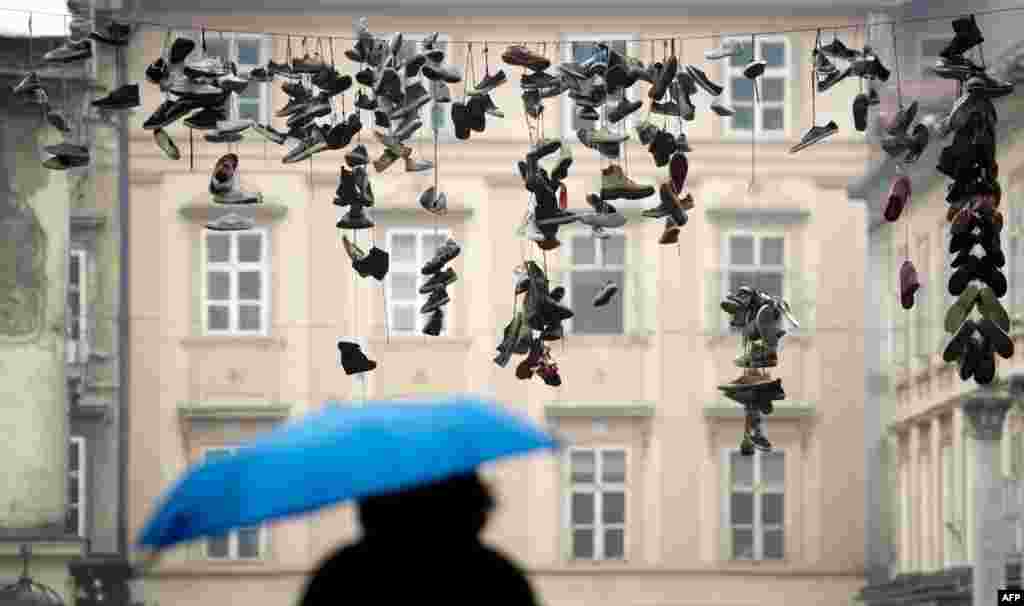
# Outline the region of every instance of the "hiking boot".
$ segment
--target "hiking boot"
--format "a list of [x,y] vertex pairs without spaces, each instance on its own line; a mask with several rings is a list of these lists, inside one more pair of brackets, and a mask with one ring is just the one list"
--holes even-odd
[[422,329],[422,333],[429,336],[439,336],[443,328],[444,313],[442,308],[437,308],[432,312],[430,317]]
[[641,185],[633,181],[625,175],[620,166],[612,163],[608,168],[602,170],[602,185],[600,193],[602,200],[624,199],[633,200],[646,198],[654,194],[654,190],[652,186]]
[[176,160],[180,159],[181,155],[179,150],[169,135],[162,129],[157,129],[153,131],[154,133],[154,139],[157,145],[169,159]]
[[336,227],[340,229],[371,229],[375,224],[366,214],[363,205],[353,203],[349,205],[349,209],[337,223]]
[[[914,296],[921,286],[918,277],[918,272],[911,261],[907,259],[901,265],[898,275],[899,293],[902,308],[909,310],[914,306]],[[958,295],[959,293],[953,293]]]
[[441,287],[432,291],[427,300],[420,309],[420,313],[423,314],[431,313],[450,302],[450,298],[445,287]]
[[595,293],[591,304],[595,307],[602,307],[610,302],[614,295],[618,293],[619,288],[613,281],[609,280]]
[[59,47],[44,54],[42,60],[47,63],[63,63],[65,64],[90,59],[93,55],[91,42],[88,38],[75,41],[69,40]]
[[724,89],[722,86],[712,82],[705,72],[692,65],[686,65],[685,70],[692,82],[704,90],[710,95],[714,97],[720,96]]
[[532,51],[526,47],[521,45],[513,45],[508,47],[503,53],[501,57],[503,62],[509,65],[515,66],[524,67],[533,71],[546,71],[551,65],[550,60]]
[[359,344],[351,342],[339,341],[338,346],[340,354],[340,363],[347,375],[351,375],[371,371],[377,368],[377,362],[371,360],[363,353]]
[[821,141],[830,136],[838,132],[838,125],[833,121],[829,121],[825,126],[812,126],[804,135],[799,143],[790,149],[790,153],[795,153]]
[[460,255],[461,248],[457,242],[452,238],[448,238],[435,252],[433,258],[426,262],[421,269],[421,274],[426,276],[435,274],[441,271],[444,266]]
[[944,58],[949,58],[964,54],[969,50],[984,42],[984,38],[976,23],[974,15],[969,16],[956,19],[952,23],[955,34],[953,40],[940,52],[940,56]]
[[206,229],[213,231],[234,232],[251,230],[255,225],[255,221],[251,218],[232,213],[221,216],[214,220],[210,221],[205,224]]

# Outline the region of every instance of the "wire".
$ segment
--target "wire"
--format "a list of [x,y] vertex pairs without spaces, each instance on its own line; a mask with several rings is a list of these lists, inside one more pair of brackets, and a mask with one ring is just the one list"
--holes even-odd
[[[705,34],[678,38],[672,36],[654,37],[638,37],[637,41],[665,41],[676,39],[683,41],[716,39],[722,37],[741,37],[751,35],[765,36],[806,33],[812,33],[819,29],[830,29],[836,31],[854,31],[861,27],[871,27],[952,20],[970,15],[979,16],[997,15],[1011,12],[1024,11],[1024,6],[1018,6],[935,16],[839,25],[825,25],[770,31]],[[195,25],[162,23],[139,19],[117,18],[117,22],[129,25],[194,30]],[[217,29],[225,33],[245,34],[278,37],[303,36],[302,34],[266,31],[227,29]],[[8,8],[0,8],[0,11],[56,16],[69,16],[69,13],[58,13]],[[524,45],[524,40],[487,40],[486,43],[502,45]],[[482,44],[484,40],[448,40],[448,44]],[[328,36],[332,40],[356,42],[358,37]],[[538,40],[533,43],[549,42],[557,44],[560,40]],[[319,34],[306,34],[305,37],[313,37]],[[590,41],[599,42],[604,40],[595,39]]]

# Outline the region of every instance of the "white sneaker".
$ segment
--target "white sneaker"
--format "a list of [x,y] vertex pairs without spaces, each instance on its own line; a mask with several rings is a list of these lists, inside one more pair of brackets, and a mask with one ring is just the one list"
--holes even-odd
[[705,52],[705,58],[709,60],[717,60],[729,57],[738,56],[742,49],[742,44],[736,40],[727,40],[719,47]]
[[525,237],[530,240],[536,242],[540,242],[546,240],[547,238],[539,229],[536,223],[534,214],[532,212],[528,215],[525,227]]
[[219,121],[216,126],[216,130],[223,133],[240,133],[251,127],[254,123],[254,121],[250,119],[240,119],[236,120]]
[[242,216],[237,214],[232,213],[220,217],[213,221],[207,222],[206,228],[215,231],[243,231],[251,229],[255,226],[255,221],[251,218]]

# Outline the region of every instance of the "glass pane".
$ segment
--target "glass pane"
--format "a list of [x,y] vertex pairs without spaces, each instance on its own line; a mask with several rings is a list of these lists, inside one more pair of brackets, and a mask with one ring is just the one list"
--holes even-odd
[[210,538],[207,541],[207,556],[210,558],[227,558],[229,554],[228,551],[228,538],[225,534],[225,536]]
[[576,559],[593,559],[594,555],[594,531],[591,529],[575,529],[573,532],[573,557]]
[[[572,331],[577,334],[624,334],[624,298],[621,291],[624,275],[623,271],[605,271],[581,270],[571,272],[570,281],[572,308],[575,314],[572,320]],[[592,299],[609,279],[620,286],[620,292],[608,303],[602,307],[596,308],[592,305]]]
[[236,42],[238,54],[237,61],[239,65],[252,66],[257,66],[260,62],[260,41],[252,39],[240,39]]
[[78,498],[79,492],[79,479],[76,474],[76,476],[70,476],[68,480],[68,499],[69,503],[77,504],[79,500]]
[[735,67],[742,68],[744,67],[753,60],[752,45],[750,40],[747,40],[741,43],[741,52],[730,58],[730,66]]
[[[222,38],[207,35],[206,54],[210,57],[217,57],[226,58],[228,47],[228,41]],[[197,55],[202,49],[201,42],[200,44],[197,39],[196,51]]]
[[626,475],[626,457],[624,451],[606,451],[602,453],[602,481],[609,483],[624,483]]
[[580,62],[587,60],[597,52],[597,46],[591,42],[575,42],[572,44],[573,56],[573,61]]
[[207,257],[208,262],[213,263],[229,262],[230,258],[230,247],[231,243],[229,234],[208,234],[206,235]]
[[753,459],[750,457],[745,457],[736,451],[731,454],[731,482],[733,486],[753,486]]
[[604,240],[593,240],[601,242],[603,249],[603,265],[608,266],[623,266],[625,263],[625,238],[622,236],[612,236]]
[[731,119],[731,127],[735,130],[748,130],[752,129],[754,116],[752,107],[748,106],[744,107],[734,107],[735,114]]
[[262,261],[262,242],[263,236],[260,234],[241,234],[237,236],[238,254],[238,261],[242,263],[258,263]]
[[625,494],[621,492],[607,492],[602,494],[602,522],[605,524],[625,524]]
[[785,82],[784,78],[760,78],[761,86],[759,91],[762,101],[767,102],[784,102]]
[[392,320],[393,324],[392,329],[397,331],[408,332],[416,330],[416,309],[410,305],[393,305],[393,313]]
[[595,453],[592,451],[576,451],[571,454],[571,481],[574,483],[593,483],[595,480],[595,470],[596,464]]
[[762,115],[762,129],[768,131],[778,131],[784,129],[784,110],[781,108],[764,108]]
[[238,558],[256,558],[260,556],[260,532],[259,528],[247,528],[238,530]]
[[755,262],[754,249],[754,238],[751,236],[731,236],[729,239],[729,265],[753,265]]
[[439,233],[436,235],[432,233],[422,238],[422,249],[421,258],[423,263],[431,259],[436,253],[437,249],[441,247],[447,240],[447,235],[443,233]]
[[624,529],[609,529],[605,531],[604,540],[604,555],[605,559],[624,559]]
[[393,263],[410,263],[414,264],[416,261],[416,239],[415,235],[409,234],[394,234],[391,239],[391,259]]
[[763,547],[764,554],[763,555],[764,559],[780,559],[784,558],[784,532],[781,530],[773,530],[765,531],[763,539],[764,542]]
[[759,272],[756,276],[754,283],[756,289],[766,293],[771,296],[776,297],[783,297],[783,274],[776,272]]
[[786,65],[785,48],[785,43],[781,42],[760,42],[760,58],[765,61],[768,67],[782,67]]
[[238,117],[240,119],[250,119],[256,121],[260,121],[261,119],[259,98],[251,99],[244,96],[239,96]]
[[79,470],[79,443],[75,441],[71,441],[69,444],[68,457],[69,455],[68,464],[68,472],[75,472]]
[[258,301],[261,299],[262,289],[262,274],[258,271],[243,271],[238,273],[238,300]]
[[69,261],[70,265],[69,270],[69,280],[71,285],[76,286],[80,285],[80,257],[77,255],[71,255]]
[[596,252],[594,243],[595,239],[590,237],[577,236],[572,238],[571,242],[572,256],[572,263],[575,265],[596,265]]
[[230,273],[223,271],[211,271],[207,273],[207,299],[214,301],[224,301],[229,299],[230,295]]
[[730,516],[732,525],[753,524],[753,493],[732,492],[730,499]]
[[754,94],[753,81],[747,78],[741,76],[741,77],[732,77],[732,97],[734,101],[743,101],[750,102],[754,100]]
[[767,525],[779,525],[783,524],[784,498],[783,494],[770,493],[762,494],[762,522]]
[[593,493],[573,493],[571,499],[571,522],[573,525],[586,524],[593,524],[595,517],[595,501]]
[[784,238],[762,238],[760,242],[761,248],[760,263],[763,265],[771,265],[780,266],[784,264]]
[[761,453],[761,481],[765,483],[780,486],[784,484],[784,453],[777,451]]
[[79,340],[81,337],[81,307],[80,292],[68,291],[68,310],[69,316],[68,321],[71,333],[70,338],[73,340]]
[[392,300],[404,302],[416,301],[418,297],[417,288],[418,275],[410,273],[391,272],[389,276],[392,290],[391,294]]
[[753,531],[750,529],[739,529],[735,528],[732,530],[733,548],[733,559],[753,559],[754,555],[754,550]]
[[239,305],[239,330],[244,331],[258,331],[262,329],[261,308],[257,305]]

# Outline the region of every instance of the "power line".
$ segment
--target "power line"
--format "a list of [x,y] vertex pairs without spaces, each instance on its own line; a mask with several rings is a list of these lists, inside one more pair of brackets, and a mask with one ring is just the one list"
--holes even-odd
[[[978,11],[970,11],[952,15],[912,18],[891,21],[865,22],[857,24],[823,25],[772,31],[723,33],[676,37],[639,37],[632,40],[639,43],[702,40],[707,40],[722,37],[729,38],[733,37],[768,36],[804,33],[814,33],[820,30],[838,32],[872,28],[880,26],[898,26],[907,24],[940,21],[949,21],[966,16],[973,15],[977,17],[1024,11],[1024,6],[1019,6]],[[267,37],[302,38],[354,42],[359,38],[333,35],[227,29],[221,28],[204,28],[209,32],[269,36]],[[477,45],[493,44],[500,45],[517,45],[524,44],[533,45],[550,44],[558,46],[569,42],[560,40],[474,40],[446,41],[450,44]],[[127,18],[117,17],[117,22],[138,26],[195,31],[202,30],[193,24],[186,25],[163,23]],[[20,9],[0,8],[0,11],[61,17],[73,17],[69,14],[53,13]],[[582,40],[574,37],[573,42],[601,42],[603,39]]]

